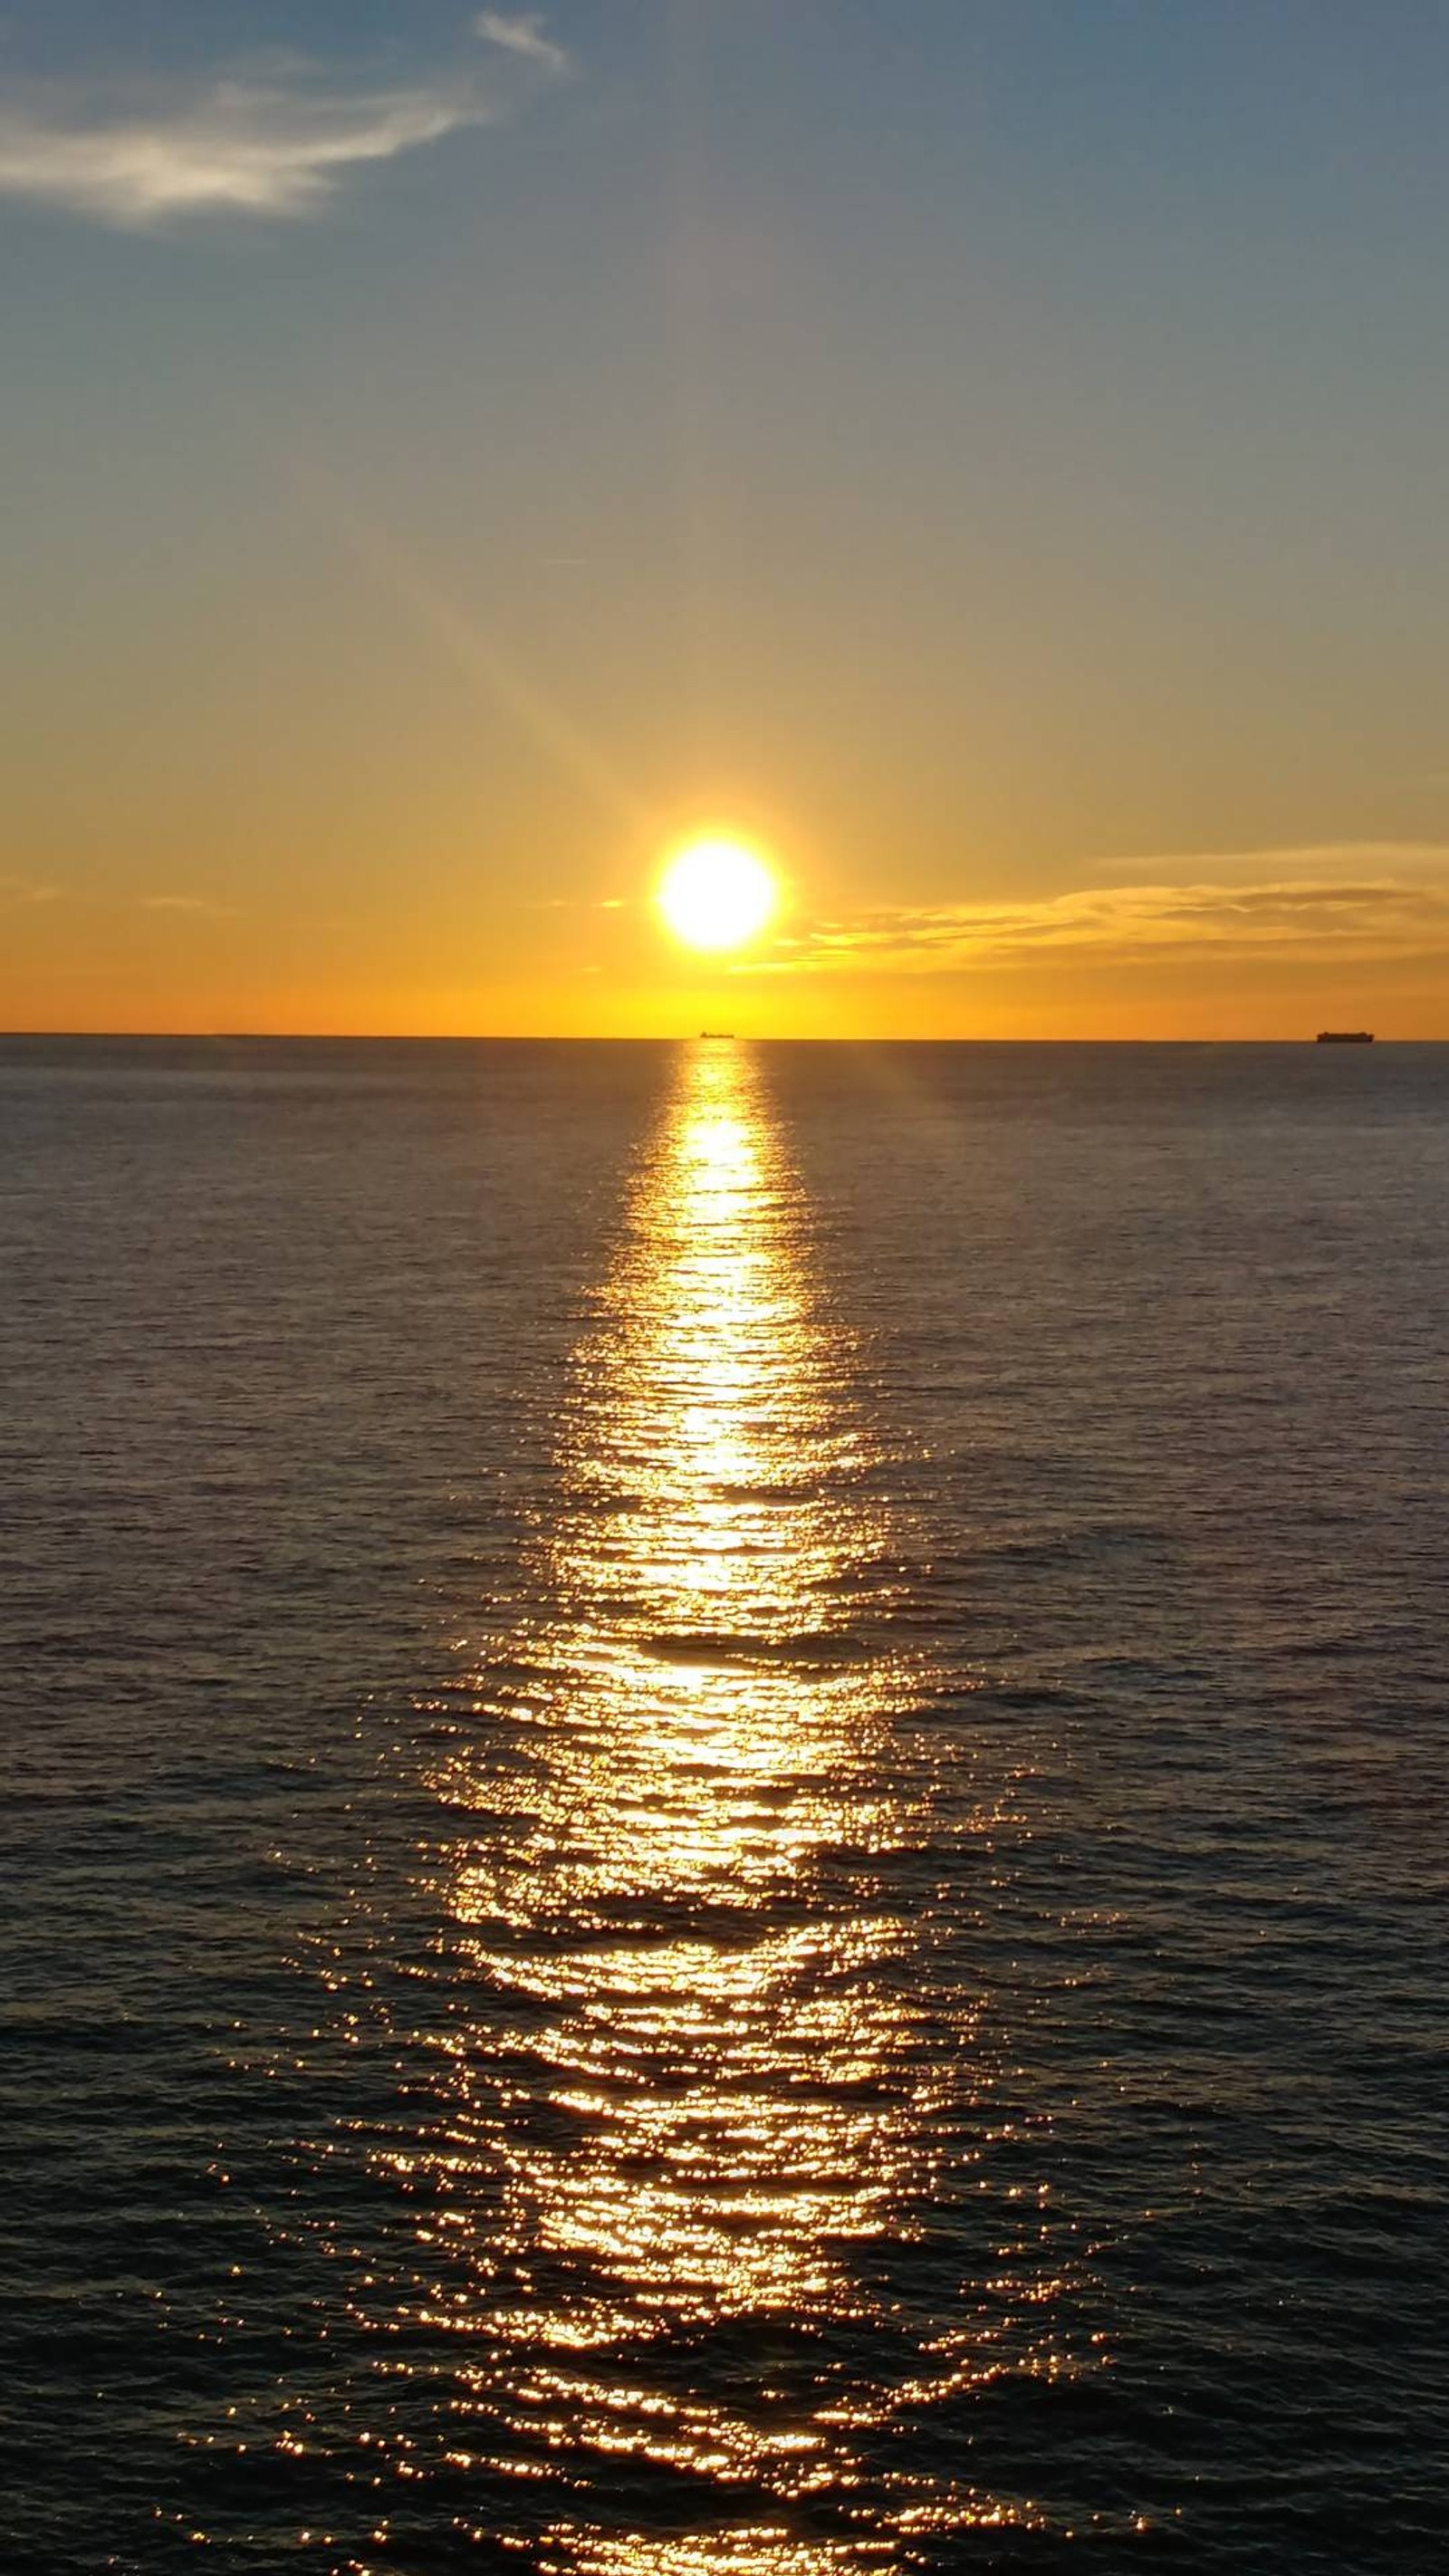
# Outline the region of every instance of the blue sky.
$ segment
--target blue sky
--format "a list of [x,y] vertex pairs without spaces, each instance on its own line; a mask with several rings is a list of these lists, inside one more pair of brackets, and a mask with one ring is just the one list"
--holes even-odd
[[1204,0],[733,0],[478,12],[429,1],[48,3],[9,10],[0,55],[0,277],[9,391],[0,428],[6,756],[14,792],[2,1015],[157,1019],[185,1009],[301,1026],[330,1007],[353,1025],[641,1024],[693,1003],[651,951],[644,891],[658,847],[693,818],[731,817],[776,846],[794,888],[789,941],[751,986],[763,1021],[834,1024],[1279,1026],[1370,987],[1407,1028],[1444,1023],[1449,744],[1445,739],[1449,14],[1418,5],[1211,8]]

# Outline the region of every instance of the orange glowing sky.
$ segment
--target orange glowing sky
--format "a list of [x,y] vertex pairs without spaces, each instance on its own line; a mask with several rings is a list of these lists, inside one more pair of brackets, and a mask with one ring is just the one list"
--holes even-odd
[[[1440,491],[1449,377],[1448,171],[1431,105],[1449,78],[1449,22],[1397,0],[1376,11],[1089,11],[1047,0],[976,12],[944,0],[764,9],[718,0],[504,13],[360,0],[157,0],[122,26],[100,0],[24,0],[10,13],[0,115],[6,366],[0,1024],[15,1028],[455,1032],[1296,1036],[1341,1020],[1400,1035],[1449,1035],[1449,770],[1441,740],[1449,529]],[[731,833],[769,854],[780,899],[753,939],[708,956],[679,944],[655,900],[666,854],[698,832]]]

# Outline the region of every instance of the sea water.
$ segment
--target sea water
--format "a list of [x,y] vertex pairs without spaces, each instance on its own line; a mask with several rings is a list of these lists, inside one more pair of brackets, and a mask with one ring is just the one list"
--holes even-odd
[[1445,2530],[1446,2098],[1449,1049],[10,1042],[0,1045],[3,1907],[5,2569],[535,2571],[544,2576],[843,2576],[856,2569],[1431,2570]]

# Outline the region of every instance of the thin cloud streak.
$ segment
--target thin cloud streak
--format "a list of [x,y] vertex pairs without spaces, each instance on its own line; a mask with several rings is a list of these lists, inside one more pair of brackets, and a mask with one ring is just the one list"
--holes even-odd
[[208,898],[181,893],[143,895],[140,899],[143,909],[215,920],[228,920],[240,917],[236,906],[220,904]]
[[44,904],[59,900],[63,892],[62,888],[52,883],[35,881],[12,874],[2,874],[0,878],[0,904]]
[[486,10],[475,20],[475,31],[485,41],[554,75],[560,75],[570,68],[570,57],[563,47],[545,35],[541,18],[536,14],[517,16]]
[[[1413,845],[1402,857],[1417,869],[1437,864],[1439,877],[1281,878],[1259,883],[1205,880],[1182,883],[1116,884],[1026,902],[883,908],[812,924],[773,960],[776,971],[947,974],[1055,957],[1061,962],[1147,962],[1189,952],[1365,964],[1449,949],[1449,850]],[[1329,863],[1348,852],[1312,854]]]
[[0,100],[0,195],[55,206],[116,228],[145,231],[171,218],[209,214],[297,218],[325,205],[349,173],[501,120],[529,74],[555,75],[568,67],[568,57],[545,37],[537,20],[490,16],[476,30],[512,67],[489,77],[470,67],[448,77],[387,86],[329,86],[314,67],[302,65],[288,78],[219,77],[198,91],[157,95],[142,107],[111,92],[88,97],[52,88]]
[[341,98],[301,97],[270,87],[223,82],[186,108],[108,123],[69,125],[20,108],[0,111],[0,194],[52,204],[121,228],[145,229],[171,216],[209,211],[293,217],[316,208],[334,192],[343,171],[363,163],[384,161],[490,118],[485,102],[418,91]]

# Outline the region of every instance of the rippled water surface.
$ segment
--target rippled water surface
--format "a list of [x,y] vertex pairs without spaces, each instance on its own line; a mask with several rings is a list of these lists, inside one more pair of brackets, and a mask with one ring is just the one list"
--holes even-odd
[[1005,2567],[1428,2571],[1442,2564],[1449,2306],[1445,2054],[1449,1050],[215,1044],[0,1043],[5,1525],[0,1631],[6,2485],[0,2515],[8,2571],[533,2569],[546,2576],[814,2576]]

